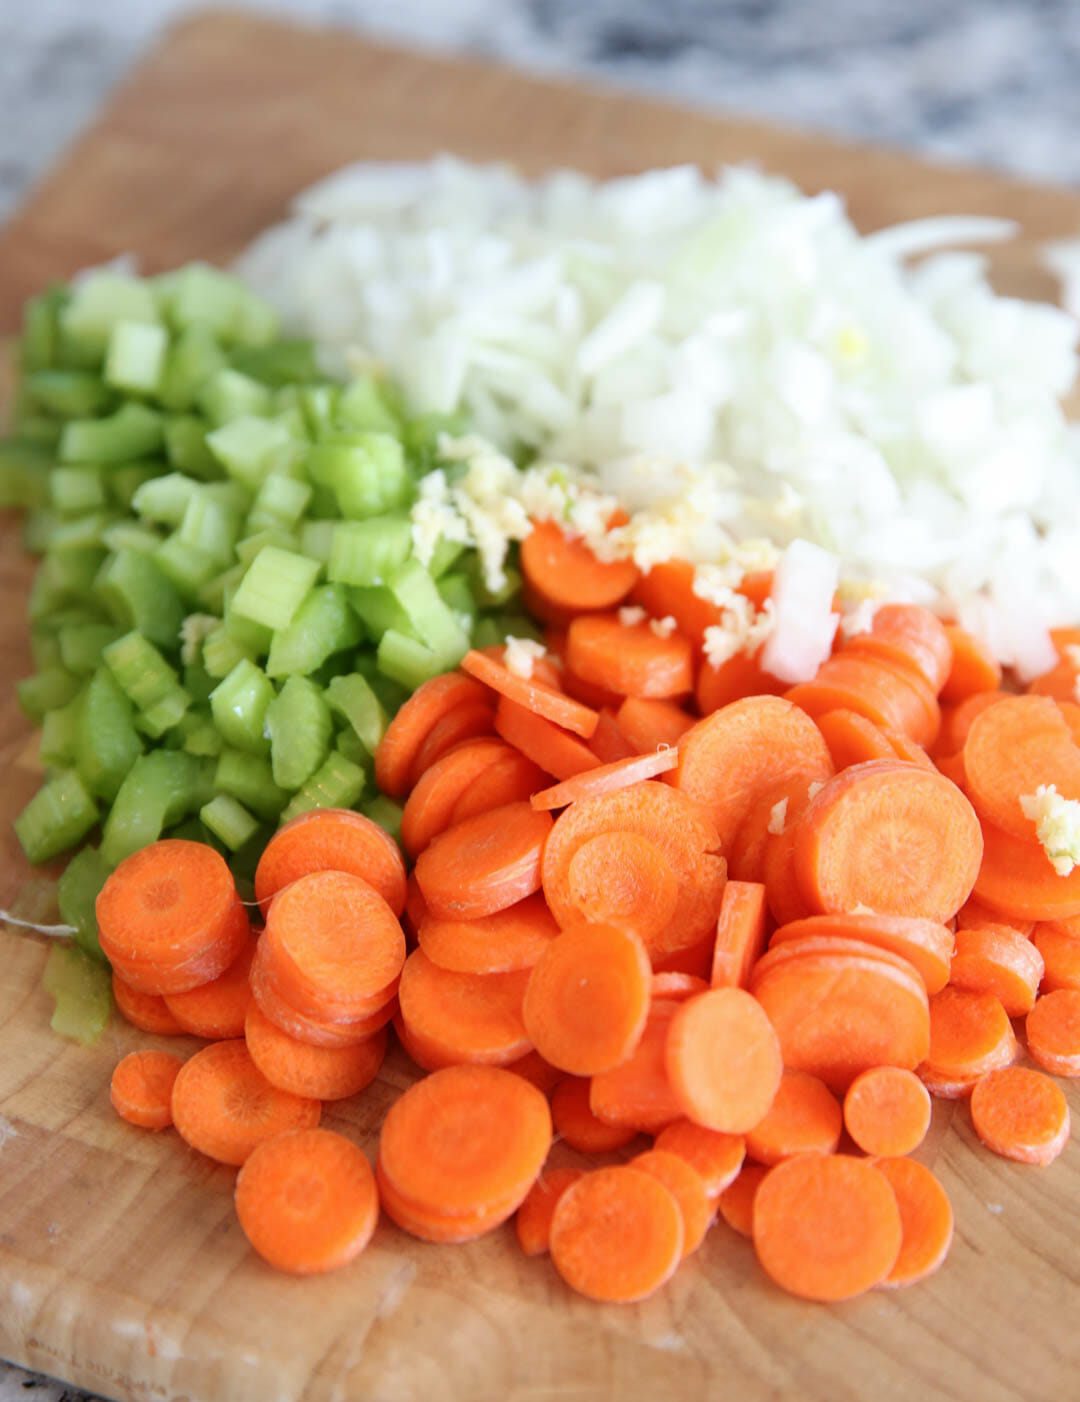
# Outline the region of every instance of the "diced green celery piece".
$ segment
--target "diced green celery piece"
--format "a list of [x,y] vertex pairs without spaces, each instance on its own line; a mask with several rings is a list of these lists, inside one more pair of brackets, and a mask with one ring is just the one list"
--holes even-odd
[[313,774],[328,754],[333,727],[329,706],[320,689],[306,677],[290,676],[267,709],[265,723],[271,742],[271,761],[274,780],[285,790],[296,790]]
[[281,815],[281,821],[286,822],[304,812],[319,808],[353,808],[363,794],[366,783],[365,771],[351,762],[338,751],[333,750],[319,768],[292,798]]
[[438,580],[458,561],[465,549],[463,544],[443,537],[437,543],[431,560],[427,568],[433,579]]
[[164,379],[169,342],[168,333],[162,325],[150,325],[134,321],[119,321],[113,325],[107,346],[103,376],[105,383],[113,388],[127,393],[153,395],[158,391]]
[[50,474],[49,488],[52,505],[61,513],[70,516],[96,510],[105,506],[107,501],[103,474],[100,468],[89,466],[74,467],[55,467]]
[[319,380],[321,376],[313,342],[305,339],[290,339],[257,346],[242,346],[234,350],[230,358],[233,368],[273,388]]
[[110,873],[110,869],[95,846],[85,846],[71,858],[58,882],[57,897],[62,921],[74,927],[73,943],[101,964],[106,961],[100,946],[96,913],[96,900]]
[[[300,407],[296,404],[285,408],[276,408],[271,416],[272,421],[284,426],[288,431],[292,440],[301,448],[306,448],[311,440],[307,430],[307,425]],[[293,476],[300,476],[304,474],[290,462],[289,470]],[[296,452],[297,462],[306,462],[306,453]],[[275,391],[275,401],[279,396],[281,391]]]
[[217,761],[214,779],[215,789],[235,798],[264,821],[275,821],[289,800],[289,793],[275,782],[270,763],[263,757],[227,748],[221,752]]
[[159,412],[141,403],[126,401],[113,414],[99,418],[72,419],[65,424],[59,441],[58,454],[61,463],[120,463],[160,452],[164,441],[162,416]]
[[250,566],[263,549],[269,546],[298,555],[299,540],[297,536],[283,528],[279,527],[275,529],[263,529],[238,541],[235,547],[236,558],[246,567]]
[[511,566],[504,567],[505,583],[499,590],[492,590],[487,586],[478,557],[474,553],[468,561],[467,570],[471,577],[473,590],[478,606],[482,609],[500,608],[519,596],[522,582],[520,573]]
[[68,296],[66,287],[55,286],[30,299],[24,304],[19,344],[19,365],[24,374],[45,370],[57,363],[58,343],[58,315]]
[[69,518],[62,518],[55,524],[48,542],[49,549],[53,552],[78,551],[102,545],[105,531],[119,519],[115,512],[108,511],[96,511]]
[[247,647],[236,638],[222,625],[206,636],[203,643],[203,664],[210,676],[219,680],[227,676],[241,660],[254,661],[254,650]]
[[300,606],[293,620],[287,627],[275,631],[269,652],[266,670],[269,677],[280,677],[292,674],[308,675],[334,653],[356,646],[363,635],[360,622],[349,603],[344,588],[339,585],[315,586]]
[[54,1033],[88,1046],[96,1042],[108,1023],[112,1007],[111,973],[108,966],[74,945],[57,944],[50,950],[43,976],[43,986],[56,1002],[50,1025]]
[[219,794],[200,810],[200,819],[211,832],[215,833],[230,851],[236,851],[255,835],[259,827],[259,821],[231,795]]
[[333,533],[338,522],[333,520],[324,520],[308,519],[299,523],[299,536],[300,552],[309,558],[316,559],[325,564],[329,561],[332,547]]
[[195,323],[183,329],[169,350],[163,380],[157,397],[168,410],[185,411],[193,409],[204,386],[227,366],[227,360],[211,328],[203,323]]
[[[201,707],[208,704],[209,696],[216,682],[206,669],[201,660],[184,665],[182,679],[183,687],[191,697],[193,706]],[[199,652],[200,658],[202,649],[200,644]]]
[[130,510],[132,500],[136,492],[144,483],[160,476],[165,470],[163,462],[151,461],[134,462],[111,466],[105,478],[107,490],[112,501],[118,505]]
[[447,669],[441,659],[425,645],[393,629],[388,629],[378,643],[377,656],[379,668],[386,675],[406,687],[411,691],[416,689],[425,681]]
[[[48,508],[40,506],[30,509],[25,519],[21,536],[21,542],[25,551],[30,554],[41,554],[47,549],[50,538],[60,519],[57,513]],[[3,492],[3,471],[0,467],[0,494]],[[0,504],[12,505],[3,501],[2,495],[0,495]]]
[[199,484],[180,472],[173,472],[150,479],[138,487],[131,500],[132,510],[141,517],[150,521],[176,527],[182,522],[189,503],[199,492]]
[[249,529],[256,530],[267,528],[294,527],[301,519],[311,499],[312,491],[310,484],[274,473],[263,480],[256,494],[248,520]]
[[14,829],[29,861],[35,865],[49,861],[80,841],[98,821],[98,811],[96,803],[75,770],[63,770],[54,774],[38,791],[14,821]]
[[214,834],[195,816],[189,818],[178,824],[165,829],[161,836],[166,838],[198,842],[211,847],[221,855],[227,856],[227,850],[218,837]]
[[228,474],[254,493],[270,473],[297,449],[286,425],[250,412],[234,416],[207,435],[207,445]]
[[190,602],[198,601],[202,588],[219,572],[220,561],[204,551],[185,543],[179,531],[175,531],[159,544],[154,556],[154,560],[159,569],[174,586],[183,599]]
[[280,320],[276,311],[267,303],[241,284],[237,282],[238,298],[236,312],[232,326],[232,338],[238,345],[253,348],[266,347],[280,336]]
[[330,384],[301,385],[298,395],[298,401],[310,434],[315,439],[322,439],[332,432],[336,416],[337,403],[340,391],[338,386]]
[[31,629],[30,636],[31,653],[35,669],[40,671],[50,667],[64,665],[58,634],[40,623]]
[[204,552],[220,565],[232,559],[239,528],[239,513],[204,487],[197,487],[187,504],[179,530],[179,537],[183,542]]
[[23,414],[17,415],[13,422],[15,436],[20,443],[35,446],[43,450],[48,449],[54,456],[64,426],[61,420],[38,414]]
[[388,718],[379,700],[365,678],[359,672],[334,678],[327,688],[326,699],[331,709],[346,720],[356,733],[369,753],[373,754],[386,729]]
[[158,749],[137,759],[122,783],[104,825],[101,853],[104,860],[112,866],[160,837],[164,829],[199,811],[213,796],[214,761],[195,757],[180,750]]
[[351,669],[357,671],[366,679],[388,715],[393,716],[409,698],[410,689],[391,679],[379,670],[376,652],[372,650],[357,651],[351,658]]
[[432,578],[418,560],[410,559],[397,570],[389,582],[389,588],[407,616],[413,633],[444,662],[444,670],[456,665],[469,649],[469,636],[452,611],[442,599]]
[[239,517],[245,516],[250,510],[253,498],[252,492],[240,482],[229,479],[204,484],[203,495],[233,512]]
[[408,559],[412,546],[412,525],[406,516],[389,514],[369,518],[363,521],[345,521],[335,524],[327,570],[329,580],[351,585],[367,587],[385,584]]
[[68,704],[47,711],[43,717],[39,751],[40,760],[47,768],[66,768],[76,765],[78,719],[82,696],[80,691]]
[[[199,756],[216,757],[220,755],[224,747],[224,743],[211,717],[190,711],[184,719],[193,721],[184,734],[182,748],[188,753]],[[179,729],[184,730],[183,724]]]
[[67,625],[59,630],[58,638],[63,666],[76,675],[89,675],[95,672],[101,663],[103,650],[121,636],[119,628],[106,622],[95,624]]
[[159,324],[160,318],[150,285],[140,279],[108,270],[103,270],[87,277],[70,291],[70,296],[60,313],[60,323],[68,339],[91,353],[100,361],[104,356],[114,325],[123,321],[152,325]]
[[389,434],[366,431],[313,444],[308,453],[308,470],[312,481],[334,490],[343,517],[359,519],[382,514],[407,504],[412,492],[412,479],[407,467],[401,441]]
[[190,706],[190,697],[179,687],[145,710],[139,713],[136,718],[136,727],[154,739],[159,739],[178,725]]
[[151,527],[145,527],[126,520],[118,520],[102,531],[102,539],[105,546],[112,551],[132,550],[153,557],[165,538]]
[[226,592],[224,624],[227,632],[256,657],[264,656],[268,653],[273,634],[265,625],[256,622],[234,612],[231,606],[231,600],[234,588]]
[[83,605],[93,589],[104,555],[96,546],[82,549],[61,551],[49,550],[34,580],[30,603],[30,615],[33,620],[46,614],[53,615],[66,603]]
[[138,710],[147,710],[171,693],[182,689],[176,671],[149,640],[137,631],[130,631],[104,649],[102,658],[125,694]]
[[424,475],[440,464],[438,441],[443,434],[455,437],[467,432],[468,424],[464,413],[442,414],[433,412],[411,420],[404,427],[402,438],[410,464],[417,475]]
[[132,550],[120,550],[107,560],[97,575],[96,592],[114,619],[122,625],[136,630],[155,645],[171,650],[178,646],[180,625],[187,611],[175,587],[150,557]]
[[160,279],[158,289],[164,314],[170,325],[179,330],[195,326],[205,326],[226,342],[231,340],[238,305],[240,286],[235,278],[206,263],[192,262]]
[[[223,368],[216,371],[200,388],[196,401],[200,409],[216,429],[240,417],[266,416],[272,409],[272,391],[258,381],[229,368]],[[212,436],[208,440],[215,455],[221,456]],[[283,435],[289,440],[287,429]]]
[[365,815],[385,830],[395,841],[400,843],[400,834],[403,809],[401,805],[384,795],[379,794],[364,804],[362,810]]
[[[364,769],[370,781],[373,777],[373,767],[370,756],[356,733],[350,726],[346,725],[337,734],[334,739],[334,747],[349,760]],[[369,773],[367,766],[372,766]]]
[[532,639],[538,641],[542,640],[543,634],[541,629],[534,620],[524,613],[494,613],[492,619],[498,631],[498,642],[504,642],[507,636]]
[[379,385],[373,377],[362,376],[343,388],[338,399],[335,420],[341,426],[350,430],[388,433],[400,438],[403,424],[388,402]]
[[211,694],[210,705],[215,722],[226,744],[256,755],[269,755],[271,743],[264,733],[266,709],[276,693],[267,675],[250,660],[241,660]]
[[199,415],[175,413],[166,416],[164,424],[165,451],[171,466],[177,470],[201,480],[213,480],[221,476],[222,469],[206,442],[209,425]]
[[54,460],[52,454],[40,446],[15,439],[0,442],[0,508],[26,508],[44,506],[49,499],[49,474]]
[[477,613],[477,606],[469,577],[462,572],[452,572],[444,575],[435,582],[439,595],[467,632],[471,629]]
[[321,568],[319,563],[298,554],[265,545],[253,560],[231,601],[230,611],[275,630],[285,628],[294,618],[300,606],[314,585]]
[[66,705],[75,698],[81,687],[81,679],[61,666],[55,666],[18,681],[16,685],[16,694],[20,708],[26,717],[39,723],[46,713]]
[[386,631],[393,630],[408,636],[413,633],[408,616],[389,587],[382,585],[378,586],[348,588],[348,596],[353,608],[362,621],[365,632],[370,640],[377,644]]
[[25,382],[36,403],[48,413],[65,419],[92,417],[112,407],[116,398],[97,375],[84,371],[52,369],[42,369],[28,375]]

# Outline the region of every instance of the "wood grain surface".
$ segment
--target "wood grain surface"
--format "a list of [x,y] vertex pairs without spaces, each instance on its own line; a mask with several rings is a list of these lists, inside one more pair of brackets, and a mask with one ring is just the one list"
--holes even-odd
[[[298,1282],[270,1273],[250,1252],[231,1212],[233,1173],[184,1148],[171,1130],[157,1137],[120,1124],[108,1109],[107,1078],[118,1055],[149,1039],[116,1023],[91,1051],[60,1041],[49,1032],[41,945],[0,930],[0,1355],[115,1398],[177,1402],[591,1402],[595,1399],[739,1398],[741,1402],[1043,1401],[1080,1395],[1080,1151],[1075,1144],[1047,1171],[1009,1165],[978,1147],[965,1108],[939,1105],[922,1158],[940,1174],[955,1207],[958,1236],[945,1270],[924,1285],[831,1308],[800,1304],[768,1286],[747,1244],[721,1225],[658,1297],[635,1307],[601,1307],[570,1295],[546,1260],[525,1260],[507,1228],[467,1247],[425,1247],[384,1222],[361,1260],[331,1277]],[[751,159],[795,177],[806,189],[839,188],[863,229],[926,213],[958,211],[1013,215],[1026,236],[994,254],[999,286],[1029,296],[1051,293],[1033,255],[1036,244],[1080,225],[1080,196],[659,105],[525,79],[504,70],[393,53],[338,34],[297,32],[246,16],[204,16],[175,31],[116,96],[114,103],[0,238],[0,329],[11,330],[22,298],[49,279],[128,248],[154,269],[196,256],[224,259],[279,213],[295,189],[352,158],[426,156],[445,148],[473,158],[512,157],[530,172],[572,163],[606,175],[670,162]],[[17,714],[10,682],[30,669],[23,617],[31,566],[18,551],[16,523],[0,524],[0,666],[0,903],[9,904],[27,873],[9,824],[37,782],[29,729]],[[373,1152],[381,1114],[411,1073],[394,1058],[361,1100],[326,1116]]]

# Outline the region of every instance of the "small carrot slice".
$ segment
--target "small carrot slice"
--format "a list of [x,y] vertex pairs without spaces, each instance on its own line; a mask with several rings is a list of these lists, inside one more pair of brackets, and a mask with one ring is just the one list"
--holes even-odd
[[588,1079],[568,1076],[559,1081],[551,1098],[551,1111],[555,1131],[570,1147],[583,1153],[596,1154],[611,1152],[630,1142],[636,1136],[636,1129],[607,1123],[596,1116],[590,1106],[590,1083]]
[[950,981],[954,987],[978,993],[989,992],[998,997],[1010,1018],[1023,1016],[1032,1010],[1044,971],[1043,959],[1036,946],[1027,938],[1004,924],[977,929],[957,930]]
[[916,917],[944,923],[954,915],[976,885],[984,842],[977,817],[964,795],[944,777],[928,770],[883,761],[853,766],[825,784],[798,818],[794,844],[794,874],[803,896],[817,912],[828,913],[867,909],[875,913]]
[[439,920],[429,915],[422,920],[419,932],[420,947],[434,964],[455,972],[478,974],[504,973],[533,967],[543,952],[560,931],[540,892],[502,911],[473,921]]
[[1010,1066],[984,1074],[975,1086],[971,1099],[972,1122],[980,1139],[993,1153],[1025,1163],[1046,1166],[1060,1155],[1068,1141],[1070,1132],[1070,1116],[1068,1104],[1060,1088],[1042,1072],[1022,1067]]
[[1063,923],[1041,923],[1034,926],[1032,941],[1044,960],[1044,975],[1041,985],[1043,994],[1060,989],[1080,989],[1080,930],[1073,934]]
[[590,1088],[590,1106],[594,1115],[609,1124],[654,1133],[673,1121],[684,1117],[684,1111],[671,1086],[667,1072],[666,1054],[669,1031],[674,1016],[685,1004],[658,999],[652,1003],[643,1033],[633,1053],[617,1067],[593,1076]]
[[[597,712],[605,710],[615,713],[623,700],[619,694],[606,687],[593,684],[578,676],[567,664],[566,628],[576,614],[559,614],[558,626],[549,626],[545,631],[544,640],[549,652],[558,662],[557,676],[559,689]],[[528,609],[540,618],[547,618],[551,610],[538,611],[532,607],[530,591],[523,589],[523,601]],[[596,732],[590,739],[590,746],[594,745]]]
[[718,917],[710,980],[713,987],[747,987],[753,966],[764,949],[766,935],[766,912],[765,889],[761,883],[728,880],[725,886]]
[[946,624],[945,631],[952,649],[952,660],[948,675],[940,693],[940,700],[950,705],[957,705],[971,696],[982,693],[996,692],[1000,686],[1002,677],[1001,669],[990,649],[979,638],[960,626]]
[[683,734],[694,724],[694,718],[672,701],[633,696],[627,696],[616,713],[616,720],[620,730],[637,753],[642,754],[665,746],[676,747]]
[[503,696],[496,709],[495,727],[498,734],[541,770],[562,780],[598,767],[600,762],[593,750],[587,744],[551,722]]
[[537,1177],[550,1149],[552,1124],[546,1097],[533,1085],[510,1072],[493,1066],[455,1066],[435,1072],[406,1089],[388,1110],[380,1135],[378,1159],[387,1179],[403,1198],[419,1207],[453,1215],[509,1205],[515,1211]]
[[674,1197],[656,1177],[629,1166],[614,1166],[585,1174],[567,1189],[558,1202],[551,1225],[550,1248],[553,1263],[564,1280],[579,1293],[598,1301],[629,1302],[646,1298],[670,1279],[682,1257],[684,1241],[683,1219]]
[[444,754],[429,767],[411,790],[402,810],[401,841],[406,853],[414,860],[434,838],[452,824],[455,805],[492,765],[512,754],[511,748],[499,738],[485,737],[465,742]]
[[667,1125],[656,1137],[653,1148],[682,1157],[700,1175],[709,1199],[715,1199],[736,1179],[743,1165],[746,1150],[744,1136],[725,1134],[705,1128],[686,1118]]
[[641,574],[631,559],[602,562],[580,537],[568,536],[555,521],[535,521],[520,547],[520,560],[523,577],[538,597],[555,609],[574,614],[612,608],[628,595]]
[[978,1078],[988,1072],[1008,1066],[1016,1056],[1016,1039],[1007,1015],[999,1000],[991,993],[973,993],[948,987],[930,999],[930,1046],[919,1073],[925,1082],[953,1082],[961,1095],[971,1089]]
[[837,772],[852,765],[875,759],[890,759],[895,757],[894,749],[880,727],[857,712],[847,709],[834,709],[817,716],[817,723],[827,746],[834,766]]
[[631,1055],[642,1035],[650,1005],[651,966],[642,940],[630,929],[583,923],[567,927],[548,945],[529,974],[522,1011],[525,1028],[537,1051],[551,1064],[575,1075],[588,1076],[611,1069]]
[[899,955],[910,963],[921,976],[929,994],[939,992],[949,980],[955,938],[947,926],[935,921],[896,915],[852,914],[832,914],[806,917],[779,927],[770,938],[770,948],[777,948],[790,941],[811,938],[855,940]]
[[761,1265],[778,1286],[802,1298],[825,1301],[847,1300],[884,1281],[898,1260],[902,1241],[902,1224],[896,1198],[887,1180],[870,1162],[849,1156],[808,1154],[787,1160],[771,1170],[757,1190],[753,1212],[753,1242]]
[[128,1123],[152,1130],[162,1130],[173,1123],[172,1104],[173,1086],[184,1064],[181,1058],[163,1051],[145,1050],[130,1053],[119,1062],[113,1072],[110,1085],[110,1100],[118,1115]]
[[780,1085],[783,1068],[780,1043],[768,1018],[756,999],[740,988],[717,988],[696,996],[683,1004],[672,1018],[665,1052],[668,1081],[685,1114],[697,1123],[723,1133],[744,1134],[765,1117]]
[[[654,955],[653,960],[654,978],[664,975],[678,975],[691,978],[699,984],[691,991],[704,992],[710,986],[708,977],[711,968],[715,938],[714,934],[707,933],[704,938],[695,943],[662,955]],[[689,995],[684,984],[675,987],[671,996],[681,998]],[[656,990],[654,985],[654,997],[669,996]],[[722,860],[706,858],[707,862],[719,861],[722,867]]]
[[115,970],[112,976],[112,989],[115,1003],[125,1020],[138,1029],[154,1035],[181,1035],[184,1030],[170,1011],[162,996],[140,992],[125,981]]
[[918,1162],[905,1157],[879,1157],[874,1160],[875,1169],[885,1177],[895,1196],[900,1214],[902,1231],[901,1249],[893,1268],[880,1284],[880,1288],[896,1288],[913,1284],[931,1275],[943,1264],[951,1245],[953,1234],[953,1215],[951,1205],[943,1187],[932,1171]]
[[208,1040],[224,1040],[243,1036],[245,1019],[251,1002],[250,972],[256,949],[256,940],[252,936],[237,960],[222,974],[210,983],[184,993],[165,995],[166,1006],[185,1032]]
[[177,1077],[172,1092],[172,1117],[179,1134],[191,1147],[225,1164],[241,1165],[258,1144],[287,1130],[316,1128],[321,1114],[321,1101],[297,1096],[273,1087],[256,1066],[243,1039],[212,1043],[187,1060]]
[[373,1173],[362,1150],[339,1133],[316,1128],[289,1131],[257,1145],[241,1168],[235,1187],[235,1206],[242,1229],[256,1252],[274,1268],[301,1276],[336,1270],[355,1259],[369,1243],[378,1219],[379,1201]]
[[789,1158],[806,1153],[829,1154],[835,1152],[843,1126],[843,1113],[840,1103],[821,1079],[805,1072],[786,1069],[769,1111],[746,1135],[746,1153],[757,1162],[770,1166]]
[[531,1189],[518,1210],[515,1225],[519,1243],[526,1256],[546,1255],[549,1249],[551,1225],[558,1202],[566,1190],[582,1176],[583,1170],[575,1168],[546,1168]]
[[448,826],[453,826],[479,814],[514,803],[528,800],[533,793],[548,783],[548,772],[513,747],[511,753],[500,758],[483,770],[454,804]]
[[1066,1077],[1080,1076],[1080,991],[1073,989],[1060,989],[1041,996],[1026,1017],[1026,1040],[1028,1053],[1037,1064],[1055,1075]]
[[385,830],[364,815],[349,810],[323,808],[303,813],[280,828],[268,842],[257,867],[255,877],[255,895],[264,913],[278,891],[300,878],[321,871],[345,872],[361,878],[378,892],[396,916],[400,916],[404,906],[406,890],[405,868],[398,845]]
[[712,1221],[713,1211],[700,1175],[683,1157],[655,1148],[637,1155],[630,1162],[629,1166],[654,1176],[670,1193],[677,1203],[683,1221],[684,1235],[682,1254],[683,1260],[700,1246]]
[[729,1186],[721,1192],[718,1202],[720,1213],[728,1225],[741,1235],[751,1239],[753,1232],[753,1209],[758,1189],[770,1170],[763,1165],[747,1162]]
[[419,857],[414,871],[431,914],[440,919],[485,917],[512,906],[541,888],[541,854],[553,821],[548,813],[535,811],[528,803],[520,802],[482,813],[441,832]]
[[650,980],[650,994],[652,998],[668,999],[682,1001],[707,991],[710,986],[706,978],[690,973],[671,970],[653,973]]
[[803,776],[812,781],[829,779],[834,770],[824,741],[815,724],[793,704],[775,696],[758,696],[735,702],[700,721],[682,737],[679,747],[679,765],[672,781],[680,791],[708,807],[718,828],[721,850],[726,851],[741,822],[769,789],[784,781]]
[[494,660],[475,650],[471,650],[462,661],[462,669],[500,695],[538,716],[587,740],[596,729],[598,712],[540,682],[519,677]]
[[955,755],[962,752],[975,719],[987,709],[1008,699],[1008,693],[996,691],[973,694],[956,706],[944,708],[941,729],[933,748],[935,759],[947,755]]
[[471,739],[494,734],[494,706],[487,701],[463,703],[450,710],[435,723],[420,746],[410,768],[408,783],[411,791],[432,765],[452,748]]
[[693,653],[691,641],[678,632],[663,636],[654,632],[647,621],[629,625],[621,622],[618,614],[586,614],[574,618],[567,631],[567,662],[570,668],[585,681],[608,688],[624,696],[666,699],[688,694],[693,688]]
[[279,1089],[304,1098],[326,1101],[344,1099],[361,1091],[374,1079],[384,1059],[387,1037],[385,1027],[365,1041],[339,1048],[317,1047],[297,1040],[278,1028],[254,1004],[248,1009],[244,1031],[245,1041],[253,1062],[271,1084]]
[[904,1156],[914,1151],[925,1137],[931,1118],[931,1100],[925,1086],[913,1072],[897,1067],[882,1066],[868,1069],[853,1081],[844,1098],[843,1109],[844,1124],[853,1141],[867,1154],[889,1158]]
[[953,651],[949,633],[939,619],[927,609],[918,605],[898,603],[882,605],[875,611],[870,631],[853,636],[844,646],[844,651],[880,657],[912,669],[927,683],[936,695],[941,691],[950,673],[953,660]]
[[986,710],[973,721],[963,752],[968,794],[981,817],[1001,830],[1028,841],[1036,841],[1035,822],[1023,814],[1020,796],[1033,793],[1040,783],[1053,783],[1066,798],[1080,797],[1080,747],[1076,744],[1055,700],[1038,696],[1013,696]]
[[420,1240],[441,1244],[459,1244],[480,1238],[503,1224],[515,1211],[517,1202],[503,1203],[466,1213],[448,1213],[414,1203],[403,1197],[387,1178],[379,1160],[376,1160],[375,1176],[381,1205],[387,1216],[400,1228]]
[[556,785],[532,794],[531,803],[535,809],[548,811],[565,807],[576,801],[605,795],[643,781],[655,778],[675,768],[678,762],[677,750],[669,748],[663,750],[637,755],[576,774]]
[[376,783],[382,792],[396,798],[404,796],[408,789],[410,772],[417,753],[436,722],[458,705],[488,701],[488,693],[479,682],[457,671],[437,676],[423,683],[394,715],[376,749],[374,758]]
[[530,975],[528,969],[496,974],[471,974],[448,971],[434,964],[420,948],[408,956],[398,991],[402,1019],[410,1033],[438,1055],[455,1063],[506,1065],[526,1054],[532,1046],[522,1015],[523,1002]]

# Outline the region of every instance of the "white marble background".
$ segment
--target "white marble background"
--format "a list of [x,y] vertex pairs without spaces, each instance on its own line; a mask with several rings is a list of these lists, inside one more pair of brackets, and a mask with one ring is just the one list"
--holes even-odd
[[[1080,186],[1080,4],[1075,0],[305,0],[245,0],[249,7],[362,30],[384,39],[436,49],[477,53],[543,72],[584,76],[692,103],[801,125],[1003,169],[1038,179]],[[106,97],[111,87],[168,23],[195,6],[187,0],[0,0],[0,220],[4,219]],[[0,1402],[84,1402],[84,1394],[0,1363]]]

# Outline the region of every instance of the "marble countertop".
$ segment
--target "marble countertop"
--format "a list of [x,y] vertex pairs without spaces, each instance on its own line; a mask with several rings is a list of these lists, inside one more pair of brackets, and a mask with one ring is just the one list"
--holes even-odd
[[[907,148],[934,156],[983,164],[1041,180],[1080,186],[1080,84],[1080,6],[1070,0],[884,0],[723,0],[463,0],[296,0],[286,4],[266,0],[250,8],[364,30],[386,40],[448,51],[477,53],[548,73],[589,77],[691,103]],[[49,0],[44,4],[0,4],[0,88],[5,116],[0,126],[0,220],[5,219],[68,142],[95,113],[115,83],[168,23],[193,7],[187,0],[113,0],[92,7],[83,0]],[[0,1363],[0,1402],[84,1402],[85,1394]]]

